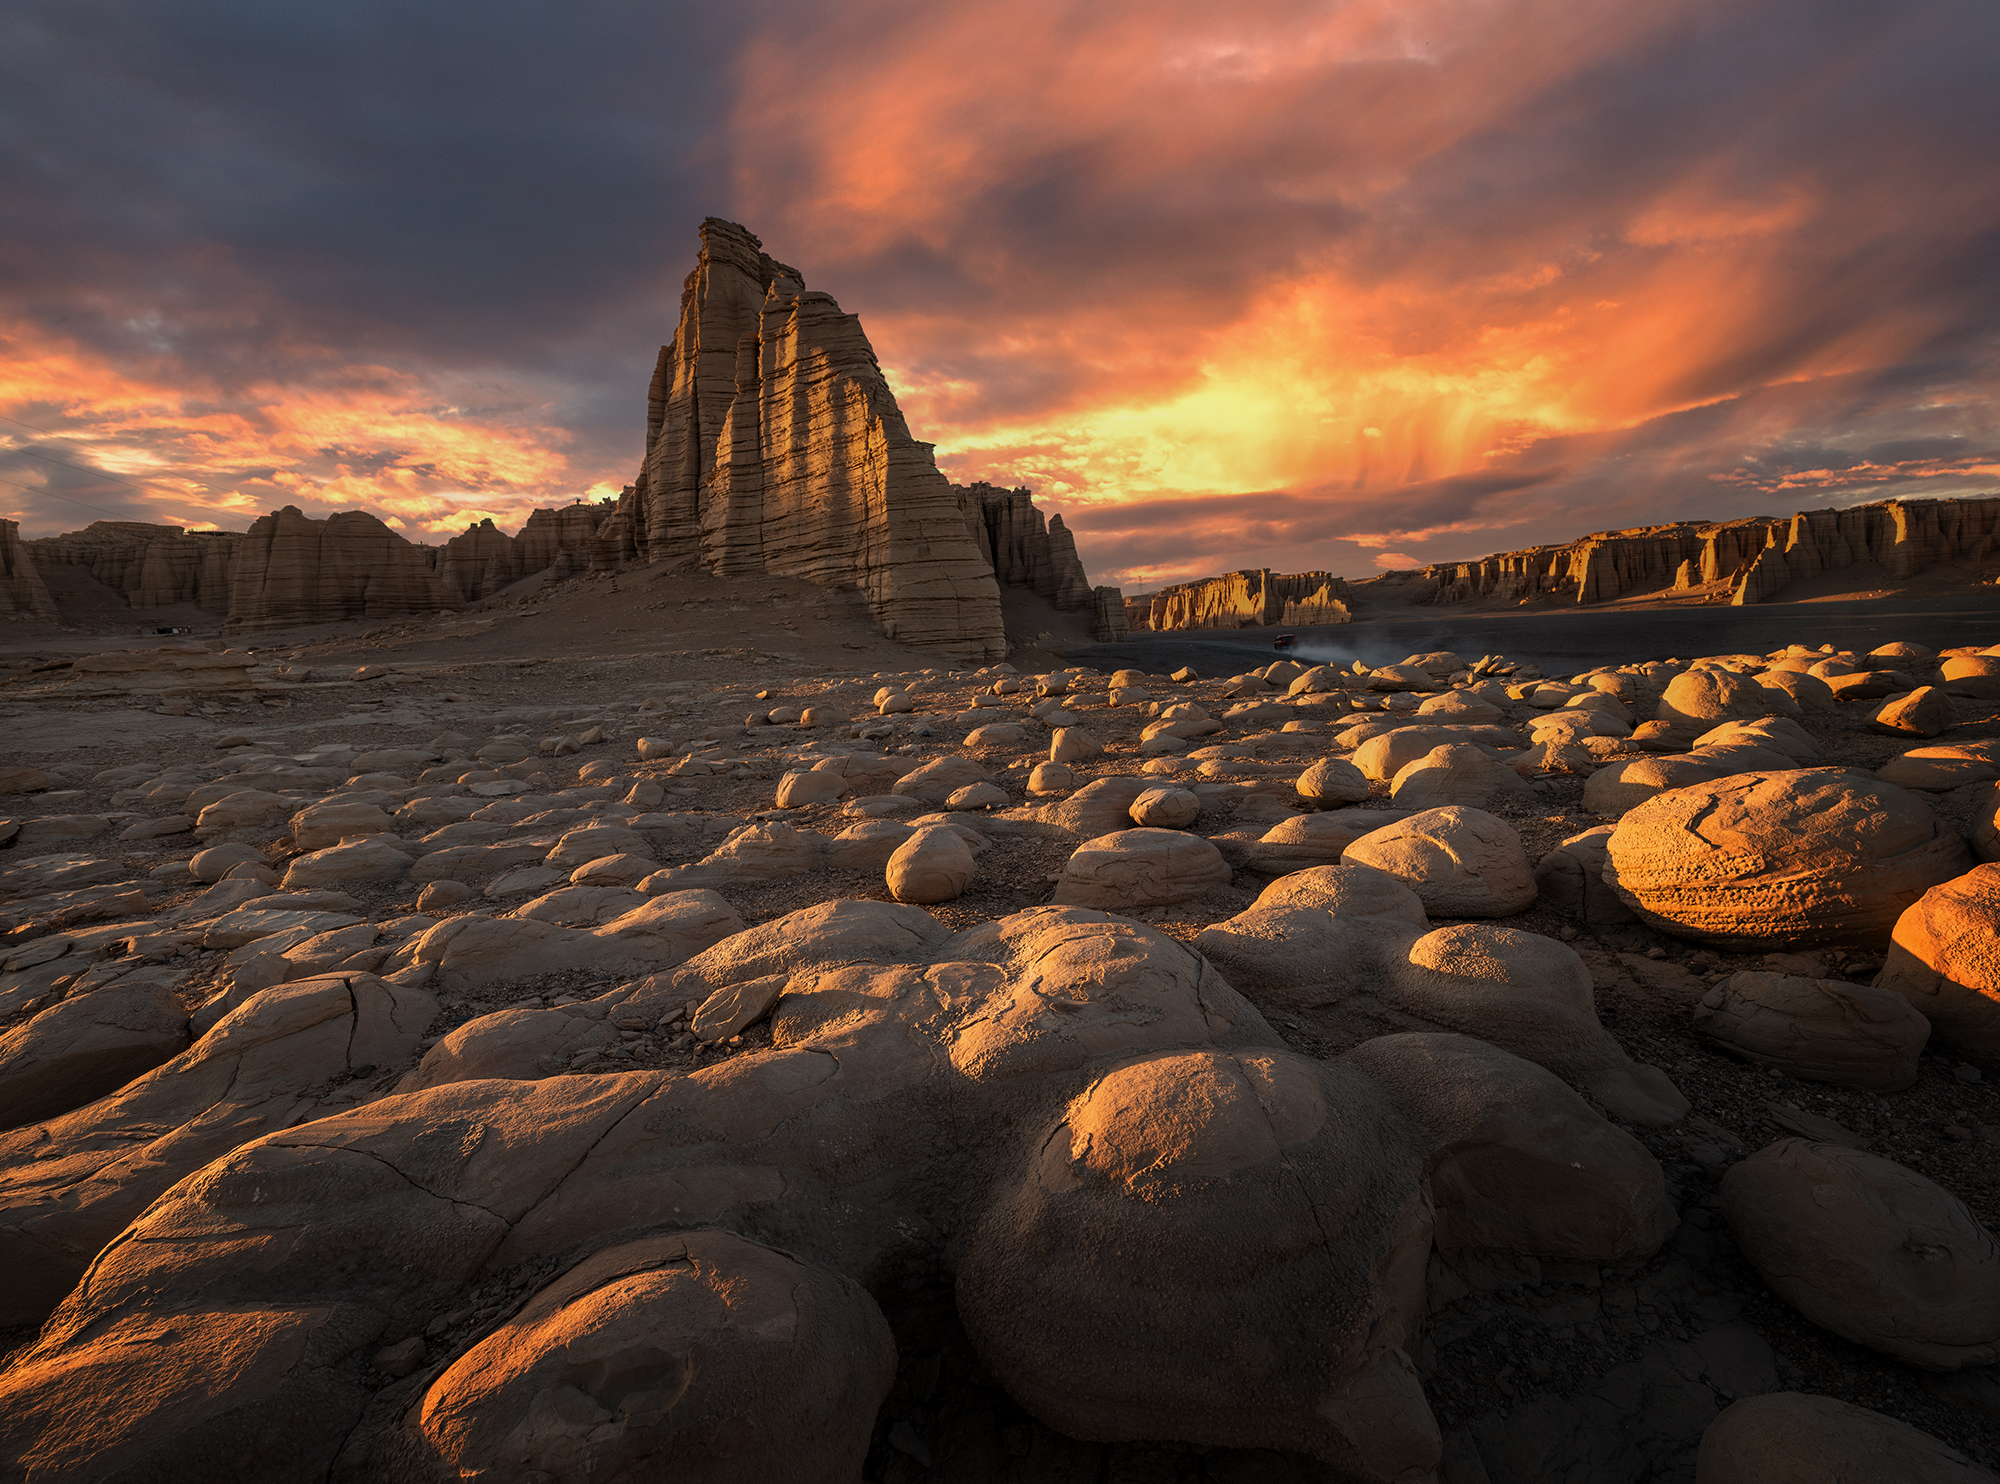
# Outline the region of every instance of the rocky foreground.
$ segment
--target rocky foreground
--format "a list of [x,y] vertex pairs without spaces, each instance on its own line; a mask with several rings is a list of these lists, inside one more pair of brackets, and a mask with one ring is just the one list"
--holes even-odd
[[8,706],[69,736],[141,710],[243,728],[132,743],[114,767],[50,749],[1,768],[0,1323],[16,1327],[0,1405],[3,1476],[28,1480],[1492,1480],[1982,1480],[2000,1459],[2000,1098],[1999,652],[1717,655],[1544,678],[1501,658],[1430,654],[1370,670],[1278,664],[1233,678],[955,668],[860,675],[728,649],[596,663],[323,667],[197,645],[86,659],[11,683]]

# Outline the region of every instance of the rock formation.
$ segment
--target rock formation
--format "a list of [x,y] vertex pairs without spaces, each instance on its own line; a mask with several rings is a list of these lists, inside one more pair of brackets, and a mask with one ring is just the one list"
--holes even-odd
[[538,572],[548,571],[555,580],[583,571],[615,569],[624,557],[614,542],[609,560],[600,560],[600,533],[613,522],[622,522],[612,501],[533,510],[517,537],[509,537],[488,518],[469,525],[463,533],[448,540],[437,556],[438,571],[445,585],[463,602],[476,602]]
[[1227,629],[1297,622],[1340,622],[1346,619],[1287,619],[1288,605],[1299,603],[1321,605],[1344,602],[1348,595],[1345,582],[1327,572],[1276,574],[1267,569],[1247,569],[1170,587],[1153,594],[1147,606],[1146,627],[1156,630],[1181,629]]
[[[1759,516],[1723,522],[1692,522],[1597,533],[1572,541],[1390,573],[1373,580],[1405,601],[1430,606],[1518,602],[1547,594],[1590,605],[1642,593],[1727,587],[1733,604],[1750,604],[1778,596],[1792,582],[1871,563],[1899,581],[1943,564],[1988,562],[2000,555],[2000,495],[1959,500],[1892,500],[1847,508],[1799,512],[1788,519]],[[1347,622],[1352,597],[1345,583],[1324,573],[1278,574],[1251,569],[1178,585],[1128,603],[1133,628],[1180,629]]]
[[1906,579],[1937,564],[1991,559],[2000,522],[2000,496],[1960,500],[1892,500],[1847,508],[1800,512],[1786,520],[1760,516],[1721,523],[1686,523],[1594,534],[1566,544],[1493,555],[1474,562],[1422,568],[1409,580],[1434,583],[1434,590],[1416,601],[1439,604],[1524,597],[1546,592],[1573,596],[1577,603],[1605,602],[1631,593],[1729,583],[1735,604],[1753,603],[1774,596],[1789,582],[1866,563],[1880,564],[1892,578]]
[[359,511],[341,512],[322,520],[311,520],[296,507],[289,506],[255,520],[236,548],[231,570],[228,626],[234,629],[266,629],[355,618],[441,611],[459,605],[437,575],[429,550],[410,544],[372,515]]
[[19,537],[18,522],[0,519],[0,614],[15,616],[56,617],[55,605],[26,547]]
[[1007,653],[999,587],[1023,587],[1065,612],[1085,612],[1097,641],[1124,637],[1127,608],[1115,587],[1092,587],[1061,517],[1044,518],[1026,489],[954,488],[937,469],[930,446],[913,439],[858,319],[769,255],[745,228],[712,218],[703,223],[700,260],[686,282],[675,340],[662,349],[650,394],[645,462],[618,500],[536,510],[513,538],[483,519],[437,548],[411,544],[362,511],[312,521],[293,506],[260,518],[247,533],[199,533],[134,522],[98,522],[83,531],[23,544],[11,522],[0,551],[0,611],[60,617],[36,563],[76,566],[138,610],[190,603],[223,615],[234,630],[439,611],[482,600],[539,571],[558,579],[637,563],[697,564],[723,577],[765,573],[861,591],[886,635],[955,659],[994,660]]
[[189,604],[220,614],[228,610],[233,551],[243,535],[233,532],[191,532],[176,526],[124,521],[96,521],[84,529],[27,543],[36,566],[46,572],[60,566],[82,567],[97,582],[124,596],[134,610]]
[[1279,622],[1285,627],[1349,623],[1352,616],[1346,598],[1346,585],[1336,579],[1325,584],[1317,591],[1302,599],[1286,601]]
[[[725,1075],[549,1076],[512,1040],[443,1081],[349,1114],[277,1125],[174,1186],[101,1256],[0,1385],[0,1454],[57,1474],[81,1461],[143,1477],[191,1476],[225,1457],[235,1478],[314,1478],[435,1479],[438,1454],[499,1476],[486,1462],[644,1455],[648,1433],[725,1403],[679,1404],[695,1375],[823,1417],[815,1389],[861,1358],[868,1382],[837,1411],[865,1427],[890,1384],[890,1345],[872,1294],[915,1274],[950,1272],[960,1316],[985,1368],[1035,1417],[1080,1437],[1288,1450],[1382,1484],[1434,1472],[1441,1434],[1413,1365],[1433,1250],[1495,1249],[1576,1263],[1644,1260],[1676,1224],[1654,1158],[1541,1066],[1461,1034],[1383,1035],[1330,1061],[1297,1054],[1199,955],[1148,927],[1078,908],[1035,908],[955,935],[915,907],[842,900],[731,936],[681,969],[617,992],[604,1009],[615,1026],[763,987],[774,1047],[734,1062]],[[666,1241],[708,1247],[722,1271],[757,1263],[805,1265],[835,1304],[797,1291],[798,1271],[778,1271],[771,1301],[734,1276],[715,1286],[771,1320],[674,1347],[680,1303],[628,1289],[637,1338],[544,1327],[565,1302],[637,1268],[633,1245]],[[442,1376],[427,1373],[379,1406],[358,1366],[337,1361],[452,1328],[468,1292],[527,1263],[554,1278],[523,1281],[524,1305]],[[851,1341],[794,1367],[756,1350],[837,1316]],[[246,1021],[307,993],[281,988],[235,1012]],[[1256,1364],[1215,1365],[1248,1334]],[[711,1477],[823,1477],[785,1467]]]
[[1091,586],[1076,550],[1074,538],[1058,514],[1047,518],[1034,506],[1031,491],[1024,487],[1003,490],[983,481],[967,486],[952,486],[969,530],[1001,585],[1028,588],[1062,611],[1090,610],[1094,640],[1108,642],[1123,638],[1128,631],[1126,602],[1118,588]]
[[621,504],[646,561],[695,563],[722,576],[764,573],[859,589],[889,635],[956,659],[999,659],[1006,646],[995,581],[928,446],[913,439],[856,316],[843,313],[829,294],[806,290],[800,273],[762,253],[760,240],[740,226],[711,217],[704,222],[699,262],[686,281],[676,336],[661,352],[650,393],[646,451],[639,478]]

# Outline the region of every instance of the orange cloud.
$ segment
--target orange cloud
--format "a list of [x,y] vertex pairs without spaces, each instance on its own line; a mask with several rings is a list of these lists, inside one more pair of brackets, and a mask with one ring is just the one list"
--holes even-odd
[[192,377],[184,364],[128,369],[23,323],[0,328],[0,414],[0,459],[10,466],[0,505],[33,535],[76,527],[103,513],[201,528],[240,528],[273,506],[294,503],[313,515],[354,508],[370,509],[415,538],[451,534],[479,518],[516,526],[535,506],[566,503],[584,488],[616,494],[610,470],[572,463],[570,434],[531,406],[473,413],[453,403],[449,387],[407,372],[364,364],[303,368],[312,379],[227,387]]
[[[1709,0],[1621,8],[1544,0],[1353,0],[1332,6],[1281,1],[918,6],[863,1],[821,18],[789,13],[745,51],[735,124],[741,207],[779,254],[859,308],[843,277],[869,286],[868,325],[908,415],[954,476],[1034,485],[1063,508],[1086,548],[1130,502],[1304,489],[1341,514],[1341,539],[1400,543],[1509,528],[1534,507],[1601,527],[1607,501],[1542,490],[1431,518],[1402,510],[1409,491],[1515,466],[1549,442],[1633,432],[1694,409],[1754,400],[1705,430],[1717,440],[1781,438],[1801,426],[1755,395],[1781,385],[1822,386],[1827,419],[1853,379],[1920,360],[1964,325],[1970,281],[1953,288],[1944,269],[1996,214],[1982,181],[1887,127],[1855,130],[1852,95],[1917,35],[1913,16],[1800,51],[1795,68],[1731,81],[1743,11]],[[1614,487],[1640,521],[1649,479],[1681,479],[1664,460]],[[1182,563],[1151,552],[1122,575],[1149,581]]]

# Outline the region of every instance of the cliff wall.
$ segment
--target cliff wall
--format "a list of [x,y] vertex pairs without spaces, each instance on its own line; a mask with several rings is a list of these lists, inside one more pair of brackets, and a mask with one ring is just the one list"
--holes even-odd
[[1047,516],[1033,504],[1031,491],[1023,486],[1005,490],[982,481],[969,485],[952,487],[971,537],[1001,585],[1030,589],[1062,611],[1089,611],[1095,641],[1108,642],[1125,637],[1128,631],[1125,599],[1117,588],[1091,586],[1073,540],[1060,515]]
[[613,501],[534,510],[517,536],[510,537],[485,518],[446,542],[436,557],[437,569],[447,588],[462,602],[477,602],[528,576],[547,570],[555,580],[582,571],[615,569],[623,558],[614,536],[609,559],[600,560],[600,535],[614,520],[623,526]]
[[411,544],[372,515],[357,511],[337,513],[323,520],[313,520],[291,505],[257,519],[235,546],[230,574],[227,626],[232,629],[260,629],[440,611],[460,607],[460,600],[441,578],[436,566],[437,550]]
[[1345,582],[1327,571],[1280,575],[1267,569],[1245,569],[1162,589],[1148,600],[1145,627],[1152,629],[1232,629],[1292,622],[1339,622],[1345,619],[1286,619],[1287,604],[1345,602],[1349,594]]
[[57,610],[26,544],[20,539],[18,521],[0,519],[0,616],[56,618]]
[[1513,600],[1541,593],[1559,593],[1587,605],[1633,594],[1728,583],[1735,604],[1752,603],[1777,596],[1789,582],[1868,563],[1880,564],[1893,578],[1906,579],[1939,564],[1985,560],[1993,556],[2000,519],[2000,495],[1957,500],[1893,500],[1845,508],[1800,512],[1787,519],[1756,517],[1716,523],[1689,523],[1592,534],[1567,544],[1499,554],[1474,562],[1426,567],[1417,575],[1436,584],[1430,594],[1413,600],[1435,604]]
[[231,532],[190,532],[177,526],[121,521],[96,521],[81,530],[25,543],[38,569],[45,572],[59,565],[83,567],[96,581],[123,595],[133,608],[148,609],[190,604],[220,614],[228,610],[232,553],[242,534]]
[[[1545,594],[1591,605],[1646,593],[1725,587],[1733,604],[1748,604],[1779,597],[1792,582],[1871,563],[1903,581],[1939,565],[2000,560],[2000,494],[1956,500],[1891,500],[1853,507],[1800,512],[1788,518],[1752,517],[1723,522],[1687,523],[1596,533],[1572,541],[1384,574],[1366,588],[1411,604],[1511,603]],[[1182,584],[1127,604],[1135,628],[1209,628],[1347,621],[1309,614],[1350,610],[1355,595],[1336,578],[1317,603],[1312,593],[1327,573],[1277,574],[1253,569]]]

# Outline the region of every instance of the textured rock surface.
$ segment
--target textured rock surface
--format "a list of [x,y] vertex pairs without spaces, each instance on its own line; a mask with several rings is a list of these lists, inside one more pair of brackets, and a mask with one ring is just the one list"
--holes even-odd
[[1591,925],[1613,925],[1637,921],[1636,916],[1604,878],[1609,839],[1615,827],[1605,824],[1569,837],[1543,856],[1536,866],[1536,881],[1539,898],[1557,910]]
[[1878,984],[1903,996],[1928,1019],[1939,1042],[2000,1065],[2000,864],[1986,863],[1934,887],[1903,912],[1894,925],[1889,951]]
[[[609,1325],[709,1335],[714,1374],[809,1372],[795,1399],[810,1416],[829,1391],[862,1408],[881,1383],[879,1336],[857,1291],[830,1276],[882,1281],[940,1259],[949,1232],[958,1309],[983,1367],[1035,1416],[1078,1437],[1160,1439],[1307,1453],[1350,1475],[1386,1481],[1434,1471],[1441,1441],[1411,1362],[1433,1245],[1592,1262],[1643,1258],[1673,1226],[1658,1165],[1543,1069],[1465,1036],[1387,1035],[1328,1063],[1292,1053],[1198,955],[1147,929],[1073,909],[1035,909],[949,938],[917,909],[845,902],[745,931],[656,989],[678,1000],[786,973],[770,1050],[698,1072],[445,1084],[266,1136],[181,1184],[104,1257],[0,1384],[0,1446],[52,1475],[81,1466],[138,1476],[323,1477],[339,1451],[353,1476],[411,1484],[436,1472],[406,1450],[500,1435],[512,1446],[571,1448],[581,1427],[610,1447],[635,1447],[674,1346],[621,1346]],[[525,1302],[478,1364],[417,1377],[384,1408],[350,1356],[391,1350],[453,1312],[474,1284],[519,1270]],[[666,1254],[644,1243],[678,1241],[743,1275],[745,1313],[756,1313],[790,1282],[798,1327],[724,1324],[701,1292],[645,1323],[679,1275],[616,1287]],[[1218,1369],[1213,1356],[1248,1325],[1268,1363]],[[579,1361],[550,1404],[534,1405],[561,1344]],[[631,1416],[599,1405],[622,1371],[633,1376]],[[689,1234],[745,1231],[785,1257]],[[818,1335],[854,1359],[812,1364]],[[775,1286],[754,1275],[790,1263]]]
[[1745,773],[1660,794],[1626,813],[1609,838],[1607,876],[1622,898],[1644,920],[1676,936],[1717,946],[1806,947],[1837,944],[1884,944],[1903,909],[1932,887],[1957,875],[1970,863],[1964,840],[1914,793],[1833,767],[1768,774]]
[[1055,888],[1055,903],[1117,911],[1132,911],[1188,900],[1231,880],[1230,866],[1215,846],[1206,840],[1171,829],[1138,828],[1114,832],[1088,841],[1071,855]]
[[1917,1080],[1919,1056],[1930,1035],[1930,1023],[1903,997],[1888,989],[1769,973],[1739,972],[1708,992],[1693,1013],[1696,1031],[1756,1063],[1779,1068],[1799,1078],[1877,1092],[1901,1090]]
[[1628,1119],[1647,1124],[1673,1124],[1686,1114],[1689,1105],[1661,1071],[1632,1063],[1597,1021],[1589,972],[1571,949],[1553,940],[1489,924],[1466,924],[1433,931],[1417,894],[1381,870],[1344,864],[1303,870],[1272,883],[1250,909],[1199,933],[1194,945],[1260,1007],[1309,1019],[1317,1034],[1338,1047],[1396,1031],[1444,1029],[1475,1035],[1540,1064]]
[[0,1038],[0,1129],[8,1129],[58,1116],[114,1091],[183,1050],[188,1044],[188,1018],[177,999],[163,984],[151,983],[114,985],[64,1000]]
[[1906,1422],[1826,1396],[1783,1392],[1745,1398],[1730,1405],[1704,1432],[1698,1454],[1696,1484],[1994,1484],[2000,1477]]
[[319,1099],[333,1078],[355,1067],[395,1063],[411,1052],[437,1010],[432,996],[364,974],[302,980],[255,995],[182,1053],[108,1096],[60,1117],[0,1135],[0,1256],[10,1281],[0,1287],[0,1324],[38,1323],[72,1286],[102,1247],[173,1183],[245,1141],[328,1111]]
[[805,289],[801,274],[763,253],[758,239],[735,223],[705,220],[699,263],[686,281],[675,340],[662,349],[651,392],[645,458],[635,485],[621,503],[647,561],[696,563],[722,575],[769,573],[860,590],[889,635],[945,656],[995,660],[1005,654],[997,585],[928,446],[913,440],[856,316],[844,314],[829,295]]
[[1362,837],[1342,853],[1342,864],[1368,866],[1385,872],[1410,886],[1430,913],[1449,916],[1498,917],[1521,911],[1536,899],[1537,885],[1517,832],[1502,819],[1475,808],[1447,806],[1427,810]]
[[400,1441],[408,1453],[463,1477],[514,1476],[524,1468],[550,1479],[636,1478],[661,1470],[732,1484],[781,1479],[858,1479],[876,1411],[895,1376],[895,1344],[877,1306],[859,1284],[729,1232],[695,1231],[620,1244],[594,1254],[534,1295],[522,1309],[456,1361],[428,1389]]
[[1988,1364],[2000,1357],[2000,1248],[1961,1201],[1915,1172],[1884,1158],[1841,1146],[1793,1138],[1773,1143],[1732,1167],[1721,1183],[1722,1210],[1742,1250],[1772,1290],[1816,1323],[1844,1337],[1932,1371]]

